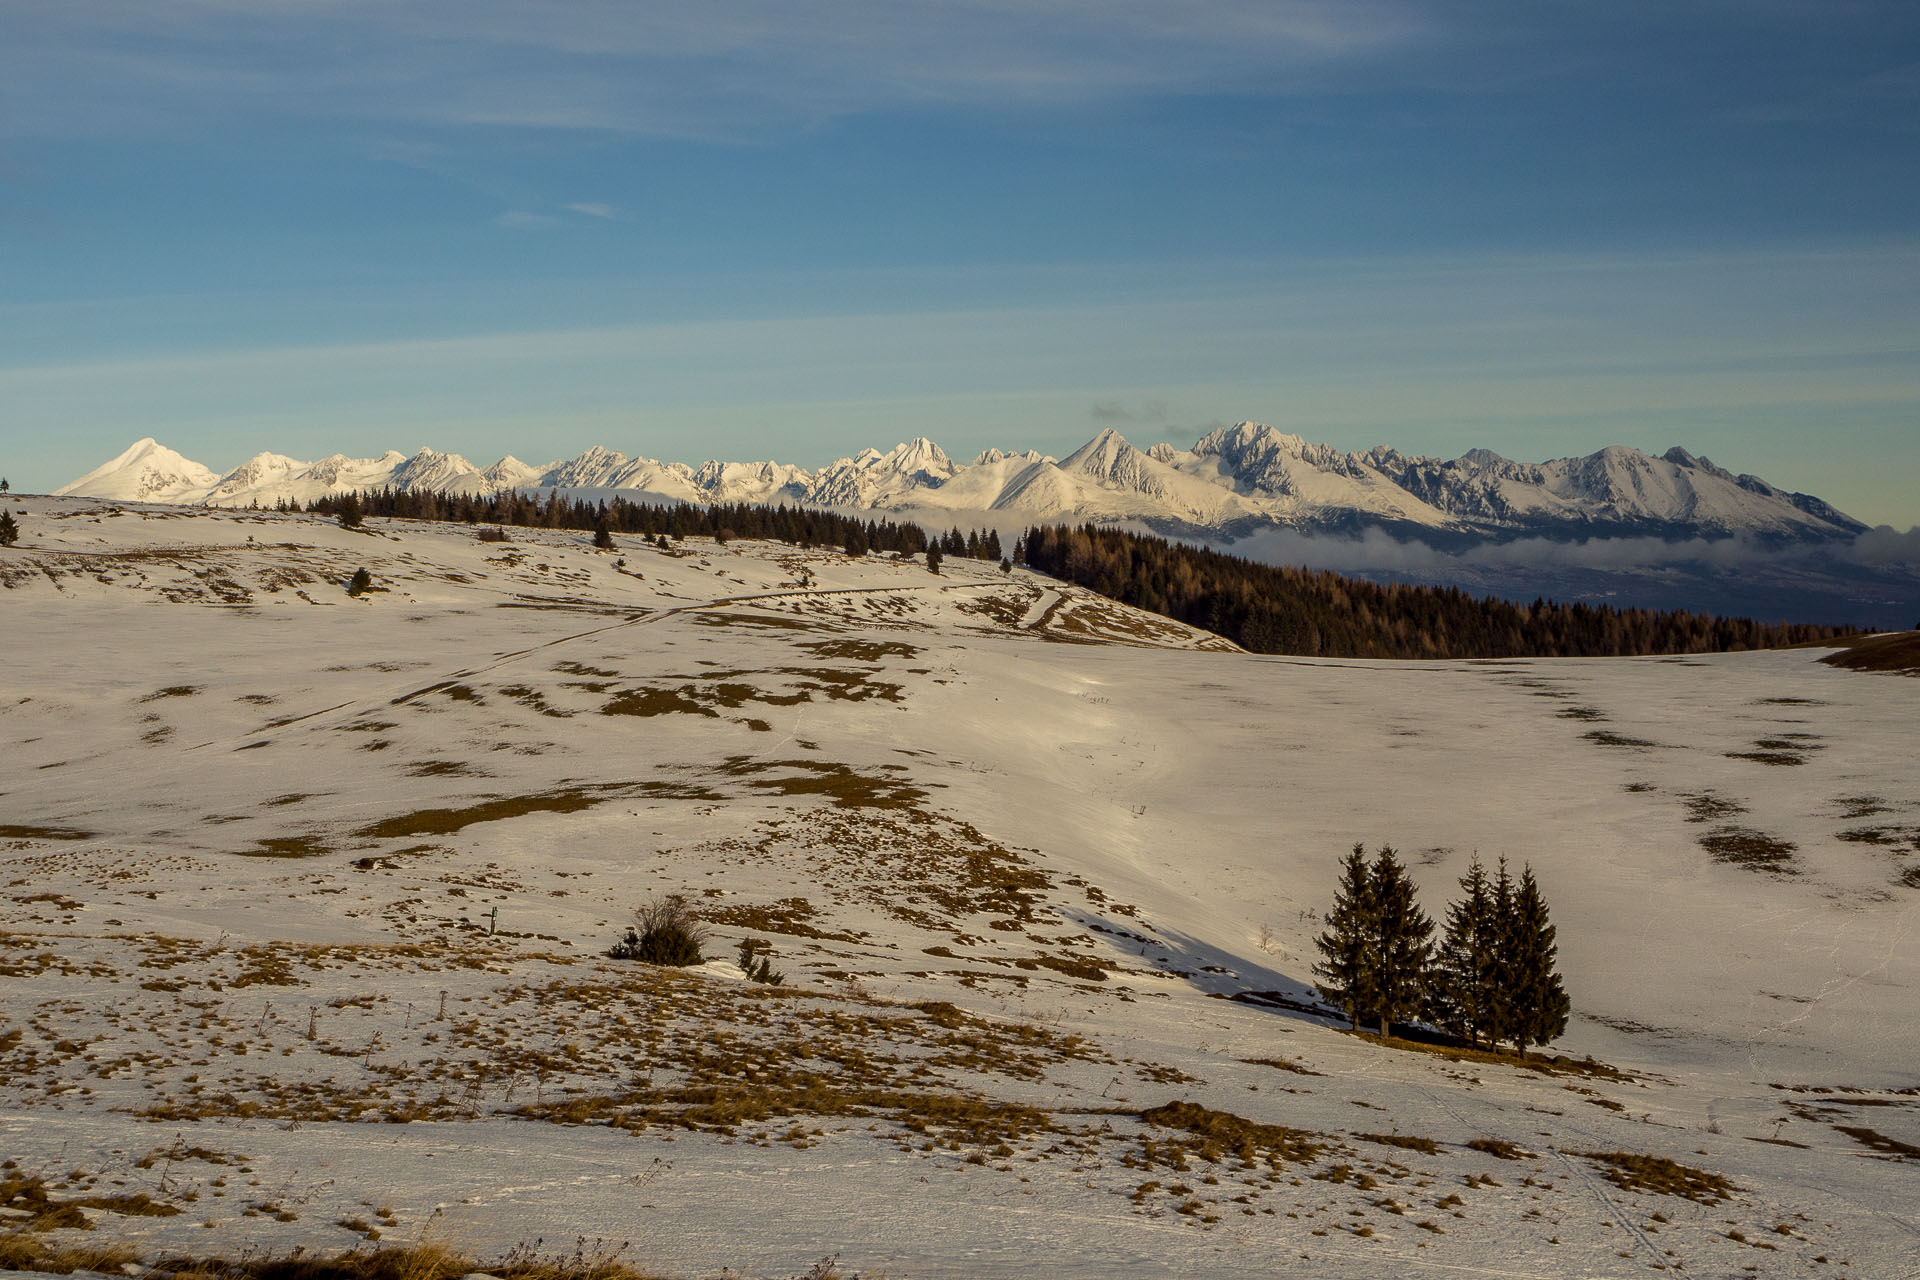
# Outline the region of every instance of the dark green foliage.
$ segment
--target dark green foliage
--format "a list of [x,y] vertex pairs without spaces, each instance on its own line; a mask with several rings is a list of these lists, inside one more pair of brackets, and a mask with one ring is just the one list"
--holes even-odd
[[1506,986],[1512,1002],[1509,1036],[1522,1054],[1530,1044],[1546,1044],[1564,1032],[1571,1006],[1554,964],[1557,957],[1556,930],[1549,920],[1548,909],[1529,865],[1525,868],[1514,896],[1508,925]]
[[649,902],[634,910],[634,922],[607,952],[610,958],[635,960],[656,965],[686,967],[701,964],[704,958],[700,950],[707,937],[706,928],[682,895],[671,894]]
[[1381,846],[1370,872],[1376,927],[1375,951],[1377,970],[1373,980],[1375,1012],[1383,1036],[1387,1035],[1392,1022],[1413,1020],[1424,1009],[1428,970],[1432,959],[1432,923],[1418,906],[1413,885],[1391,846]]
[[1373,658],[1497,658],[1535,656],[1612,656],[1709,652],[1781,647],[1855,634],[1855,628],[1760,622],[1695,614],[1535,601],[1530,605],[1472,597],[1459,589],[1372,583],[1324,571],[1270,566],[1137,534],[1090,526],[1052,526],[1030,529],[1014,551],[1028,566],[1126,603],[1223,635],[1254,652]]
[[1564,1032],[1571,1007],[1555,965],[1557,947],[1546,904],[1529,866],[1516,885],[1503,858],[1491,881],[1476,858],[1461,881],[1464,897],[1449,908],[1445,938],[1437,951],[1432,942],[1432,925],[1418,905],[1410,878],[1392,848],[1383,845],[1370,865],[1358,843],[1346,857],[1326,929],[1315,941],[1322,959],[1313,966],[1320,993],[1343,1012],[1356,1031],[1364,1021],[1377,1023],[1383,1037],[1394,1025],[1422,1017],[1449,1034],[1476,1045],[1511,1041],[1523,1055],[1530,1045],[1546,1044]]
[[611,550],[615,548],[612,532],[608,524],[603,520],[595,525],[593,544],[596,548],[604,550]]
[[372,588],[373,582],[371,575],[367,569],[363,567],[356,570],[351,579],[347,589],[349,595],[357,597],[361,595]]
[[1373,1017],[1378,1004],[1374,981],[1377,970],[1377,913],[1374,900],[1374,882],[1365,858],[1364,846],[1356,842],[1344,863],[1333,909],[1327,915],[1327,929],[1315,940],[1323,958],[1313,968],[1321,994],[1344,1012],[1357,1031],[1362,1019]]
[[358,528],[362,525],[364,517],[363,506],[355,494],[348,494],[337,500],[334,510],[341,526],[348,529]]
[[307,512],[342,518],[348,506],[366,515],[394,518],[592,530],[604,525],[611,534],[640,537],[662,550],[689,536],[778,541],[800,547],[843,546],[853,554],[875,553],[921,555],[931,546],[941,546],[943,556],[973,554],[986,561],[1001,559],[1000,540],[994,531],[932,535],[918,525],[884,520],[861,520],[847,515],[793,507],[734,504],[660,506],[634,503],[617,497],[609,502],[570,499],[555,492],[542,501],[512,490],[489,495],[383,490],[359,494],[326,496],[307,505]]
[[0,546],[12,546],[17,542],[19,534],[19,528],[12,514],[6,511],[0,511]]
[[771,965],[771,945],[763,939],[747,938],[740,941],[738,953],[738,966],[750,981],[768,985],[783,985],[786,976],[774,970]]
[[941,547],[936,544],[930,544],[926,552],[926,560],[930,573],[939,574],[943,553]]
[[1499,1030],[1499,970],[1501,923],[1492,886],[1476,856],[1460,882],[1464,897],[1449,907],[1445,937],[1439,949],[1429,989],[1428,1019],[1441,1029],[1474,1045]]

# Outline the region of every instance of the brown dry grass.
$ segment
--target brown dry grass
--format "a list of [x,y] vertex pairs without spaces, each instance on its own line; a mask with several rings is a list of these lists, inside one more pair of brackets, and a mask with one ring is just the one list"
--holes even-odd
[[1574,1059],[1559,1055],[1522,1055],[1511,1052],[1388,1037],[1384,1039],[1375,1033],[1366,1031],[1357,1032],[1342,1028],[1342,1033],[1398,1050],[1424,1053],[1454,1061],[1510,1066],[1550,1075],[1568,1075],[1624,1081],[1632,1077],[1608,1064],[1591,1058]]
[[1890,672],[1908,675],[1920,675],[1920,632],[1906,632],[1860,637],[1838,642],[1844,646],[1841,651],[1822,658],[1824,664],[1857,671]]
[[1574,1152],[1601,1166],[1607,1179],[1623,1189],[1675,1196],[1706,1204],[1718,1203],[1736,1193],[1739,1189],[1723,1176],[1687,1166],[1663,1157],[1615,1151],[1611,1152]]

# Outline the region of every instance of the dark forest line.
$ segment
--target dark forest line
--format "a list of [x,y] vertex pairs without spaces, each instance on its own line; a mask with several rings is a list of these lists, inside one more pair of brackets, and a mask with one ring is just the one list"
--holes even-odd
[[1445,659],[1670,655],[1786,647],[1856,635],[1856,627],[1770,623],[1681,611],[1662,611],[1537,600],[1530,604],[1472,596],[1458,588],[1372,583],[1326,571],[1265,565],[1213,551],[1110,528],[1054,526],[1030,528],[1020,546],[1028,566],[1114,599],[1222,635],[1252,652],[1358,658]]

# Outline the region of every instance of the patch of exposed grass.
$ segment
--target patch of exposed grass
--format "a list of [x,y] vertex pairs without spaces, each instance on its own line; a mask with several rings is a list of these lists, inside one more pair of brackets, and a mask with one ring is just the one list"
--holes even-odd
[[1526,1151],[1514,1143],[1503,1140],[1483,1137],[1470,1140],[1466,1145],[1471,1149],[1492,1155],[1499,1159],[1512,1161],[1532,1157],[1532,1153]]
[[1317,1158],[1326,1145],[1318,1136],[1307,1131],[1253,1121],[1232,1113],[1214,1110],[1186,1101],[1175,1101],[1138,1113],[1138,1118],[1148,1124],[1191,1133],[1223,1150],[1236,1152],[1249,1165],[1259,1159],[1307,1162]]
[[450,835],[476,824],[510,819],[537,813],[569,813],[586,809],[632,790],[621,784],[604,784],[595,786],[564,788],[546,792],[496,798],[461,808],[433,808],[391,817],[358,829],[353,835],[366,839],[389,839]]
[[1703,823],[1723,820],[1744,814],[1749,811],[1743,805],[1708,792],[1682,793],[1680,797],[1688,812],[1687,821],[1693,823]]
[[1742,760],[1773,766],[1797,766],[1805,763],[1805,757],[1795,752],[1772,750],[1757,750],[1752,751],[1724,753],[1726,758]]
[[14,824],[0,824],[0,838],[12,839],[73,841],[94,839],[94,833],[72,828]]
[[818,910],[806,898],[790,897],[771,904],[759,905],[744,904],[724,907],[707,907],[700,912],[702,919],[714,924],[756,932],[775,933],[791,936],[848,942],[859,942],[860,936],[848,932],[822,930],[810,922],[818,917]]
[[1846,1135],[1870,1149],[1883,1153],[1909,1159],[1920,1159],[1920,1147],[1916,1146],[1880,1133],[1870,1128],[1854,1126],[1835,1126],[1837,1131]]
[[600,707],[600,714],[648,717],[675,714],[688,714],[717,717],[718,712],[701,701],[689,691],[690,687],[681,689],[645,687],[622,691]]
[[1242,1059],[1248,1063],[1254,1065],[1260,1065],[1300,1075],[1315,1076],[1324,1074],[1287,1059],[1276,1057]]
[[476,1272],[508,1280],[655,1280],[652,1276],[620,1260],[627,1246],[581,1241],[570,1255],[538,1256],[537,1245],[518,1247],[503,1258],[489,1262],[477,1261],[433,1240],[382,1248],[357,1248],[340,1254],[249,1254],[233,1260],[186,1257],[164,1258],[150,1265],[149,1273],[156,1280],[453,1280]]
[[1847,646],[1840,651],[1819,660],[1825,664],[1857,671],[1888,672],[1909,675],[1920,675],[1920,632],[1908,632],[1860,637],[1838,642]]
[[1611,1152],[1573,1152],[1599,1165],[1607,1179],[1623,1189],[1675,1196],[1706,1204],[1718,1203],[1736,1193],[1739,1189],[1723,1176],[1690,1167],[1663,1157],[1615,1151]]
[[756,761],[744,756],[728,757],[721,770],[731,776],[745,776],[777,770],[793,770],[788,777],[754,778],[746,785],[781,796],[816,795],[828,797],[836,807],[855,809],[913,809],[929,793],[903,782],[859,773],[844,764],[805,760]]
[[823,659],[837,659],[864,662],[876,662],[888,657],[913,658],[921,652],[918,647],[901,642],[847,639],[842,640],[807,642],[797,646]]
[[1630,1075],[1601,1061],[1590,1058],[1576,1059],[1560,1055],[1519,1054],[1508,1051],[1476,1048],[1453,1043],[1410,1039],[1397,1036],[1381,1037],[1375,1032],[1341,1028],[1342,1033],[1396,1050],[1425,1053],[1452,1061],[1510,1066],[1549,1075],[1567,1075],[1623,1081],[1633,1079]]
[[1754,870],[1786,875],[1799,873],[1791,864],[1797,845],[1747,828],[1724,827],[1698,838],[1698,843],[1712,855],[1715,861]]
[[1648,740],[1625,735],[1608,730],[1592,730],[1583,735],[1584,739],[1601,746],[1616,747],[1640,750],[1658,747],[1658,743]]

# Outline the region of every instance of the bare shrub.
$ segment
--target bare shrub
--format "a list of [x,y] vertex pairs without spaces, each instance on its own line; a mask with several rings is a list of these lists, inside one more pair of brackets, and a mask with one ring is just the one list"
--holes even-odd
[[633,923],[607,953],[612,958],[637,960],[649,964],[684,967],[702,964],[701,946],[710,938],[707,929],[683,894],[669,894],[649,900],[633,910]]

